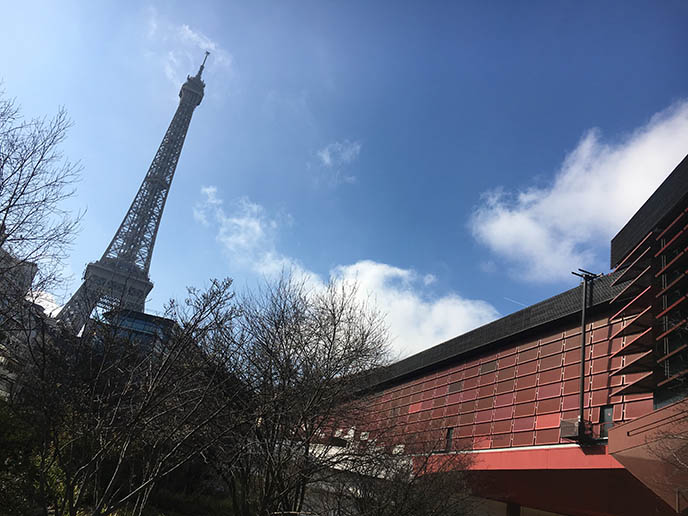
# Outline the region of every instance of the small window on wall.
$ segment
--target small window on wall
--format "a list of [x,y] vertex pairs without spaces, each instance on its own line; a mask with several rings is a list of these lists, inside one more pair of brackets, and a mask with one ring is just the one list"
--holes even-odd
[[492,361],[481,364],[480,369],[480,374],[482,374],[494,371],[497,369],[497,364],[496,359]]
[[452,446],[453,432],[454,429],[455,428],[451,427],[446,429],[445,446],[444,451],[448,452],[452,450]]
[[613,426],[613,405],[608,405],[601,407],[600,412],[600,438],[607,438],[609,429]]

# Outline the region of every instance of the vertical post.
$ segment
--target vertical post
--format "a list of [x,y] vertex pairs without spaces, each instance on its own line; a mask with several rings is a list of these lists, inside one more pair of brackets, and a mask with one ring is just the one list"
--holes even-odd
[[588,285],[599,275],[581,269],[577,269],[581,272],[572,272],[572,274],[581,277],[583,281],[582,288],[581,328],[581,348],[580,371],[579,400],[578,434],[579,442],[583,441],[585,437],[584,400],[585,388],[585,348],[586,342],[587,308],[589,293]]
[[582,293],[583,291],[581,317],[581,348],[580,371],[579,402],[579,425],[578,429],[579,437],[583,438],[584,430],[584,404],[585,382],[585,356],[586,334],[586,314],[588,291],[588,279],[587,275],[583,277]]

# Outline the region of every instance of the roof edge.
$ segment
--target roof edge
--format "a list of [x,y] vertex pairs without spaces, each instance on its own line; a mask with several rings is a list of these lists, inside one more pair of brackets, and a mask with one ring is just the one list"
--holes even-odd
[[[446,341],[399,361],[373,373],[367,383],[366,390],[375,390],[384,384],[393,383],[432,367],[455,360],[464,355],[486,349],[504,340],[545,326],[580,312],[582,300],[582,285],[571,289]],[[613,281],[620,273],[615,272],[597,278],[592,285],[591,307],[596,307],[610,301],[626,286],[628,282],[612,285]]]

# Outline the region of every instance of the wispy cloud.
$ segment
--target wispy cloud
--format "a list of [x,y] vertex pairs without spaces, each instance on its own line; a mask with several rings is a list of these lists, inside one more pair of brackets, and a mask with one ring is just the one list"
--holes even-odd
[[163,68],[166,77],[175,89],[175,93],[188,74],[193,74],[198,68],[203,57],[203,51],[211,52],[208,70],[206,74],[215,75],[230,72],[232,68],[232,55],[216,41],[197,29],[193,28],[186,24],[176,24],[159,13],[157,9],[150,7],[147,11],[147,26],[146,35],[151,46],[148,53],[155,57]]
[[232,56],[227,52],[217,43],[201,32],[192,30],[188,25],[184,24],[178,28],[180,40],[182,41],[191,44],[202,50],[212,52],[214,60],[218,66],[231,66],[232,60]]
[[217,187],[208,186],[201,189],[202,199],[193,208],[194,219],[206,226],[214,226],[217,230],[216,239],[221,245],[223,250],[234,265],[238,266],[264,276],[275,276],[283,270],[305,271],[297,261],[278,252],[276,244],[279,229],[291,225],[291,217],[287,215],[279,217],[271,217],[261,205],[243,197],[227,205],[217,197]]
[[507,264],[512,275],[525,281],[546,282],[562,281],[571,277],[570,271],[579,267],[600,271],[608,269],[606,258],[610,239],[645,201],[685,155],[688,138],[688,100],[675,104],[652,117],[650,121],[619,141],[606,143],[598,129],[589,130],[555,173],[551,184],[543,188],[533,186],[517,191],[509,191],[499,188],[484,194],[470,221],[470,228],[475,238],[490,249],[495,256]]
[[359,157],[361,149],[361,143],[357,141],[342,140],[344,141],[330,143],[316,152],[316,155],[329,185],[330,186],[336,186],[342,183],[353,184],[357,182],[357,176],[346,172],[347,167]]
[[[434,295],[428,288],[438,280],[431,274],[420,274],[415,271],[369,260],[362,260],[349,265],[337,265],[328,274],[336,280],[357,282],[361,301],[373,301],[386,315],[395,350],[399,356],[406,356],[439,343],[495,319],[499,314],[493,306],[484,301],[464,298],[455,293],[439,296]],[[320,288],[325,281],[322,276],[308,269],[298,260],[279,251],[277,243],[279,233],[290,221],[289,217],[273,217],[261,206],[244,197],[228,205],[217,196],[217,189],[211,186],[201,189],[202,199],[194,208],[194,218],[201,223],[216,228],[216,239],[234,267],[240,267],[262,277],[274,277],[286,270],[304,279],[314,288]]]

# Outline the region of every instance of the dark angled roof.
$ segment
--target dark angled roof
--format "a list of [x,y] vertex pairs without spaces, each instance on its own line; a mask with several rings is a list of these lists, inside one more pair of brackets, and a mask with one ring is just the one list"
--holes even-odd
[[[582,301],[582,285],[579,286],[454,338],[377,371],[368,380],[367,387],[395,382],[405,377],[445,363],[467,353],[489,347],[525,331],[534,329],[565,317],[580,313]],[[612,286],[613,279],[620,273],[612,273],[594,280],[591,306],[607,303],[626,286],[627,282]]]
[[[656,227],[665,216],[669,214],[672,210],[683,198],[688,196],[688,156],[686,156],[629,221],[611,241],[611,268],[616,267],[621,261],[650,231]],[[623,184],[618,187],[623,188]]]

